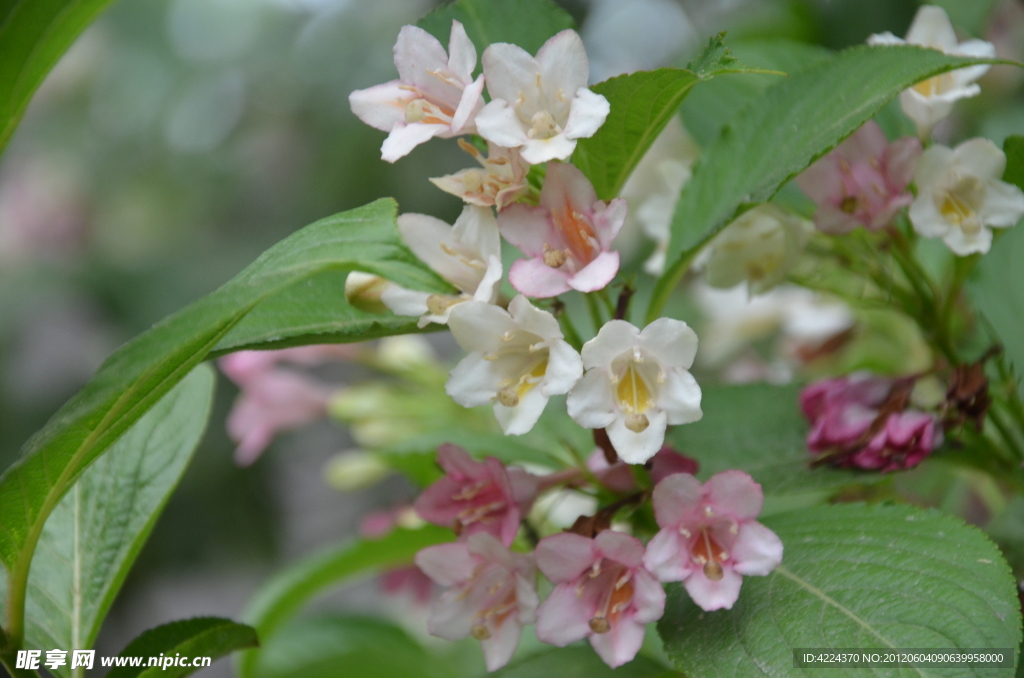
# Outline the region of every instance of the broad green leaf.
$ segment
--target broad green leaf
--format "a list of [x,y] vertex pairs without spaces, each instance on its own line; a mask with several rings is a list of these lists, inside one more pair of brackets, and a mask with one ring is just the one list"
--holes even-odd
[[[657,626],[675,666],[690,678],[766,676],[847,675],[848,671],[794,669],[792,648],[1015,648],[1021,642],[1021,612],[1014,579],[997,548],[978,530],[949,515],[905,506],[834,505],[813,508],[764,519],[764,524],[777,533],[786,548],[782,565],[766,577],[744,577],[739,599],[731,609],[705,613],[694,605],[681,585],[670,586],[666,614]],[[872,675],[1007,675],[1012,669],[922,669],[886,672],[875,669]]]
[[[212,369],[201,365],[167,395],[123,436],[104,457],[91,466],[66,495],[46,521],[28,581],[26,645],[39,649],[84,649],[93,647],[100,625],[170,495],[181,478],[205,429],[214,385]],[[62,677],[72,675],[67,665],[54,672]]]
[[649,321],[657,316],[684,270],[690,254],[734,218],[746,206],[768,200],[789,180],[860,127],[898,93],[917,82],[957,68],[979,63],[1013,63],[998,60],[958,57],[914,46],[853,47],[780,81],[744,108],[707,148],[695,166],[693,177],[685,186],[675,212],[667,258],[671,268],[660,280],[647,316]]
[[[299,231],[261,255],[253,264],[218,290],[164,320],[114,353],[86,386],[54,415],[50,422],[25,445],[20,459],[0,477],[0,559],[10,572],[10,598],[17,608],[17,591],[24,587],[35,545],[50,512],[83,471],[202,360],[260,303],[325,271],[349,271],[358,268],[415,289],[448,291],[447,285],[413,256],[400,240],[395,221],[396,204],[388,198],[351,211],[323,219]],[[6,629],[16,643],[21,638],[16,623]],[[363,337],[338,333],[353,342]],[[281,328],[281,336],[292,335],[288,327]]]
[[632,661],[614,670],[610,669],[589,646],[584,647],[573,647],[549,651],[522,660],[492,674],[493,678],[533,678],[550,676],[560,678],[659,678],[666,673],[666,667],[641,655]]
[[259,661],[254,674],[255,678],[335,678],[342,675],[364,678],[454,678],[465,673],[442,657],[430,653],[400,628],[386,621],[369,617],[316,616],[291,623],[274,636],[259,652]]
[[747,472],[762,485],[766,496],[794,495],[825,491],[856,482],[875,482],[884,477],[880,474],[849,471],[825,467],[810,469],[810,457],[805,440],[808,426],[799,409],[799,388],[794,386],[779,387],[762,384],[738,386],[713,386],[703,388],[701,408],[705,414],[700,421],[672,428],[667,437],[668,442],[679,451],[698,460],[702,479],[727,469],[739,469]]
[[1005,139],[1003,150],[1007,157],[1007,162],[1006,169],[1002,180],[1024,189],[1024,136],[1018,135],[1011,135]]
[[[125,658],[146,657],[187,658],[191,659],[208,657],[214,660],[235,651],[259,645],[255,630],[248,626],[226,619],[211,617],[202,617],[168,623],[147,631],[130,642],[119,656]],[[178,678],[190,675],[203,666],[144,666],[116,666],[107,674],[107,678],[155,678],[159,677]]]
[[[454,536],[450,531],[432,526],[417,530],[397,530],[378,540],[359,540],[329,549],[299,562],[280,572],[260,589],[251,600],[243,618],[255,628],[265,643],[273,637],[276,629],[315,596],[348,579],[411,563],[416,553],[427,546],[452,540]],[[259,652],[246,652],[240,663],[240,674],[246,678],[252,678],[259,658]]]
[[5,148],[27,107],[32,95],[62,55],[87,25],[107,7],[111,0],[4,0],[0,5],[0,152]]
[[1024,255],[1024,227],[1020,223],[996,237],[990,251],[980,259],[973,277],[966,285],[967,294],[976,309],[988,322],[995,331],[1005,351],[1006,356],[1013,365],[1018,375],[1024,372],[1024,268],[1020,264]]
[[516,44],[533,55],[551,37],[562,30],[575,28],[575,23],[570,15],[550,0],[458,0],[441,7],[422,18],[417,25],[432,34],[447,48],[453,19],[462,23],[480,55],[489,44],[500,42]]

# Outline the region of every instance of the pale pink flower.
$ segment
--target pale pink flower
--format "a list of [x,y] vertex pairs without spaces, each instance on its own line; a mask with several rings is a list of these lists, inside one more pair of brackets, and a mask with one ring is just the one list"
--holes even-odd
[[656,519],[661,529],[649,543],[644,561],[645,565],[661,582],[682,581],[693,602],[706,611],[731,608],[739,596],[743,576],[765,576],[782,562],[783,544],[773,532],[755,520],[763,507],[762,487],[743,471],[733,470],[714,475],[703,485],[690,474],[673,474],[654,487],[653,502]]
[[575,31],[564,30],[551,38],[541,47],[535,58],[518,46],[505,43],[494,43],[485,50],[482,60],[488,91],[492,99],[477,115],[476,122],[480,134],[489,141],[507,148],[519,148],[524,160],[532,164],[568,158],[574,150],[578,139],[592,136],[603,124],[611,108],[606,98],[587,89],[589,66],[583,43]]
[[467,203],[484,207],[495,207],[500,210],[516,201],[529,187],[525,177],[529,168],[516,149],[504,148],[489,142],[487,158],[474,146],[459,138],[459,146],[468,153],[480,164],[482,169],[471,168],[437,178],[430,178],[431,182],[441,189],[460,198]]
[[448,588],[435,603],[428,624],[428,630],[432,635],[455,641],[471,635],[481,642],[488,671],[495,671],[507,663],[517,647],[523,626],[534,621],[538,603],[535,587],[535,567],[532,556],[510,552],[488,533],[477,533],[464,542],[438,545],[423,549],[416,556],[416,564],[434,581]]
[[908,188],[918,158],[922,151],[920,140],[912,137],[904,137],[890,144],[878,124],[873,121],[869,121],[833,151],[819,160],[797,177],[797,183],[818,206],[814,221],[819,229],[827,233],[838,234],[846,233],[861,225],[873,231],[888,225],[899,210],[911,204],[913,197]]
[[435,136],[445,138],[475,132],[474,117],[483,105],[482,93],[484,82],[482,74],[474,81],[472,74],[476,66],[477,56],[475,48],[461,23],[453,21],[448,54],[438,40],[422,29],[408,24],[402,28],[394,48],[394,58],[400,79],[351,93],[349,99],[353,113],[364,122],[389,134],[382,147],[382,159],[393,162],[409,153],[413,148]]
[[474,461],[463,448],[446,443],[437,449],[437,462],[447,474],[422,492],[415,502],[415,508],[421,519],[440,526],[452,528],[464,538],[481,532],[492,534],[508,546],[512,543],[519,528],[521,518],[528,510],[538,492],[537,478],[519,468],[507,468],[492,456],[481,462]]
[[619,269],[619,253],[609,248],[625,222],[627,207],[625,199],[617,198],[607,203],[599,200],[591,183],[574,165],[561,163],[550,163],[537,207],[521,204],[510,205],[498,215],[498,227],[503,236],[530,258],[516,261],[509,271],[509,282],[519,291],[531,297],[551,297],[574,289],[585,293],[602,289],[611,282]]
[[535,553],[538,567],[556,586],[538,610],[536,634],[543,642],[562,647],[587,637],[597,654],[613,669],[634,659],[643,642],[645,625],[661,619],[665,604],[665,591],[643,565],[644,547],[639,540],[623,533],[605,530],[592,539],[566,532],[545,537],[538,545]]

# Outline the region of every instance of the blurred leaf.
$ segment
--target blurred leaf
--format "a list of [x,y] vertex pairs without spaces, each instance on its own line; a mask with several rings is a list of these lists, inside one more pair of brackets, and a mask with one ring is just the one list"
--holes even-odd
[[[188,465],[205,428],[210,408],[214,381],[211,368],[201,365],[161,400],[110,449],[109,453],[87,470],[47,519],[29,577],[26,610],[26,645],[40,649],[82,649],[92,647],[104,617],[168,499]],[[70,676],[70,668],[66,665],[53,672],[59,676]]]
[[672,427],[666,440],[681,453],[696,458],[700,463],[700,477],[705,478],[727,469],[740,469],[748,473],[763,486],[766,496],[792,495],[833,489],[856,482],[878,482],[884,475],[823,467],[811,469],[808,464],[810,457],[805,440],[808,426],[799,409],[799,388],[795,386],[779,387],[761,384],[738,386],[713,386],[703,388],[702,404],[703,418],[695,423]]
[[667,258],[670,269],[660,280],[649,315],[656,316],[684,270],[685,253],[691,253],[714,235],[748,205],[768,201],[783,184],[850,135],[899,92],[921,80],[967,65],[986,63],[1013,63],[994,59],[976,59],[946,55],[938,51],[912,46],[854,47],[779,81],[738,113],[707,148],[695,166],[693,177],[685,186],[675,212]]
[[955,26],[975,35],[979,35],[984,33],[991,14],[997,0],[929,0],[928,4],[936,5],[945,9],[949,16],[951,21]]
[[[172,658],[179,654],[186,658],[208,657],[216,659],[237,650],[258,646],[257,634],[253,628],[226,619],[211,617],[202,617],[172,622],[150,629],[131,641],[121,653],[119,657],[155,657],[162,655]],[[189,675],[203,667],[156,666],[152,667],[114,667],[105,678],[155,678],[159,676],[178,678]]]
[[[114,352],[85,387],[55,414],[49,423],[24,446],[20,459],[0,476],[0,556],[9,573],[10,597],[25,584],[36,542],[50,511],[90,464],[105,451],[199,363],[259,303],[326,270],[364,270],[416,289],[447,291],[447,285],[413,256],[401,241],[395,220],[396,206],[393,200],[386,199],[322,220],[300,230],[263,254],[250,266],[218,290],[163,321]],[[358,342],[363,336],[338,332],[336,337]],[[280,327],[282,336],[291,336],[290,327]]]
[[[1020,606],[1013,577],[997,548],[980,531],[949,515],[903,506],[834,505],[813,508],[765,519],[763,523],[778,534],[785,546],[784,564],[766,577],[744,577],[739,599],[732,609],[704,612],[692,603],[681,584],[670,586],[666,614],[657,625],[668,653],[679,670],[692,677],[805,676],[806,670],[794,668],[792,648],[1014,648],[1020,641]],[[1007,670],[981,669],[972,675],[1003,675]],[[940,675],[919,669],[919,675]],[[825,670],[820,675],[839,675]]]
[[454,678],[460,673],[442,657],[430,653],[400,628],[389,622],[369,617],[318,616],[313,618],[298,620],[281,629],[259,652],[260,660],[253,674],[254,678],[335,678],[343,675],[364,678]]
[[1017,495],[1011,499],[1006,507],[992,522],[987,529],[989,536],[999,544],[1008,561],[1019,578],[1024,579],[1024,496]]
[[1024,228],[1019,224],[1002,232],[997,232],[991,250],[979,260],[973,276],[965,287],[970,300],[995,331],[1004,348],[1006,356],[1013,365],[1018,375],[1024,370],[1024,268],[1020,264],[1024,257]]
[[[248,604],[244,619],[256,628],[262,641],[267,644],[274,636],[276,629],[316,595],[350,578],[369,574],[412,563],[416,553],[427,546],[453,540],[455,536],[448,530],[429,525],[417,530],[397,529],[381,539],[373,540],[357,540],[329,549],[298,562],[279,572],[259,589]],[[260,652],[247,652],[240,658],[239,673],[245,678],[254,678]]]
[[1003,149],[1007,157],[1007,163],[1003,178],[1003,181],[1016,185],[1024,190],[1024,136],[1016,135],[1012,135],[1005,138]]
[[666,667],[641,655],[632,661],[614,670],[609,668],[590,647],[571,647],[545,652],[515,663],[490,675],[494,678],[536,678],[540,677],[575,678],[660,678],[666,674]]
[[5,148],[25,111],[33,94],[56,63],[85,27],[105,9],[111,0],[6,0],[0,4],[0,152]]
[[489,44],[500,42],[516,44],[533,55],[551,37],[562,30],[575,28],[575,23],[571,16],[551,0],[457,0],[431,12],[420,20],[417,25],[433,35],[447,48],[453,20],[461,21],[477,49],[479,57]]

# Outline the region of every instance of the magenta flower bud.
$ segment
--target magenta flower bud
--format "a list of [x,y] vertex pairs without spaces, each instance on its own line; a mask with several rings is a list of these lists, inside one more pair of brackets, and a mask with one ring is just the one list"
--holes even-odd
[[903,412],[889,415],[884,426],[863,449],[853,454],[849,459],[850,465],[862,469],[886,472],[911,468],[918,464],[926,458],[942,443],[943,435],[934,415],[914,410],[908,410]]

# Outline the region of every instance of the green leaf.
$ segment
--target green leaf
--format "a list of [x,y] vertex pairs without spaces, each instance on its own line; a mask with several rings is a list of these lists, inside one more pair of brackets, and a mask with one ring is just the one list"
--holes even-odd
[[658,678],[664,675],[667,670],[664,666],[641,655],[632,661],[614,670],[609,668],[590,647],[572,647],[544,652],[513,664],[490,675],[494,678],[535,678],[543,676],[549,676],[561,678]]
[[[129,643],[118,657],[164,657],[174,658],[178,655],[187,658],[207,657],[216,659],[238,650],[258,646],[256,631],[248,626],[226,619],[211,617],[202,617],[168,623],[147,631]],[[111,669],[106,678],[178,678],[189,675],[203,667],[168,666],[138,667],[124,666]]]
[[998,234],[989,252],[980,258],[973,276],[967,283],[965,288],[969,298],[977,310],[988,322],[995,331],[1005,351],[1006,356],[1013,365],[1018,375],[1024,370],[1024,268],[1020,264],[1024,255],[1024,227],[1020,224]]
[[[11,599],[17,608],[16,594],[26,580],[35,545],[49,513],[82,472],[217,346],[231,330],[263,302],[326,271],[365,270],[411,288],[442,292],[451,288],[413,256],[402,243],[397,229],[395,201],[383,199],[361,208],[324,219],[302,229],[263,254],[254,263],[220,289],[161,322],[112,354],[88,384],[56,413],[49,423],[23,447],[21,458],[0,477],[0,561],[9,569]],[[21,630],[15,622],[6,629],[16,644],[21,638]],[[361,335],[339,332],[348,342],[363,339]],[[298,335],[286,326],[277,334],[282,337]],[[7,617],[17,622],[17,611]]]
[[489,44],[500,42],[516,44],[533,55],[551,37],[562,30],[575,28],[575,23],[571,16],[551,0],[457,0],[430,13],[420,20],[417,25],[432,34],[447,48],[453,19],[462,23],[480,55]]
[[[731,610],[704,612],[692,603],[681,585],[671,585],[665,615],[658,625],[667,652],[678,669],[691,678],[811,675],[794,667],[792,648],[1014,648],[1021,642],[1021,617],[1015,582],[997,548],[980,531],[949,515],[903,506],[838,505],[818,507],[765,519],[763,523],[778,534],[785,547],[784,563],[767,577],[744,577],[739,599]],[[918,669],[915,675],[995,675],[990,668],[978,671]],[[810,674],[828,676],[846,672],[821,670]]]
[[1007,157],[1007,162],[1006,169],[1004,173],[1003,180],[1019,187],[1024,191],[1024,136],[1018,135],[1012,135],[1005,138],[1003,150]]
[[995,59],[977,59],[947,55],[938,51],[909,45],[890,46],[857,46],[781,80],[742,110],[708,147],[694,168],[694,175],[684,188],[675,212],[667,258],[671,269],[661,278],[648,314],[648,322],[659,315],[661,308],[685,269],[690,254],[732,220],[746,206],[766,201],[784,184],[855,131],[901,91],[919,81],[965,66],[986,63],[1014,63]]
[[[276,629],[316,595],[349,579],[412,563],[415,554],[423,548],[455,539],[450,531],[429,525],[419,530],[396,530],[379,540],[359,540],[329,549],[299,562],[280,572],[262,587],[251,599],[243,618],[256,628],[263,642],[268,642],[273,636]],[[259,658],[259,652],[247,652],[241,659],[239,673],[246,678],[252,678]]]
[[255,678],[335,678],[340,675],[355,676],[362,678],[453,678],[460,672],[443,658],[429,653],[402,629],[384,620],[368,617],[318,616],[290,623],[259,651],[260,660],[254,674]]
[[[100,625],[168,499],[183,474],[204,431],[210,409],[214,380],[211,368],[200,366],[160,401],[113,446],[108,454],[88,469],[47,519],[30,573],[28,585],[26,643],[36,649],[84,649],[93,647]],[[54,672],[62,677],[72,675],[67,665]]]
[[0,7],[0,152],[5,148],[25,111],[33,94],[62,55],[87,25],[105,9],[111,0],[6,0]]
[[701,408],[705,414],[700,421],[672,428],[667,437],[668,442],[679,451],[700,461],[701,479],[728,469],[742,469],[762,485],[766,496],[782,496],[822,492],[857,482],[878,482],[884,475],[823,467],[811,469],[808,464],[810,457],[805,440],[808,426],[799,409],[799,386],[779,387],[763,384],[737,386],[713,386],[703,388]]

